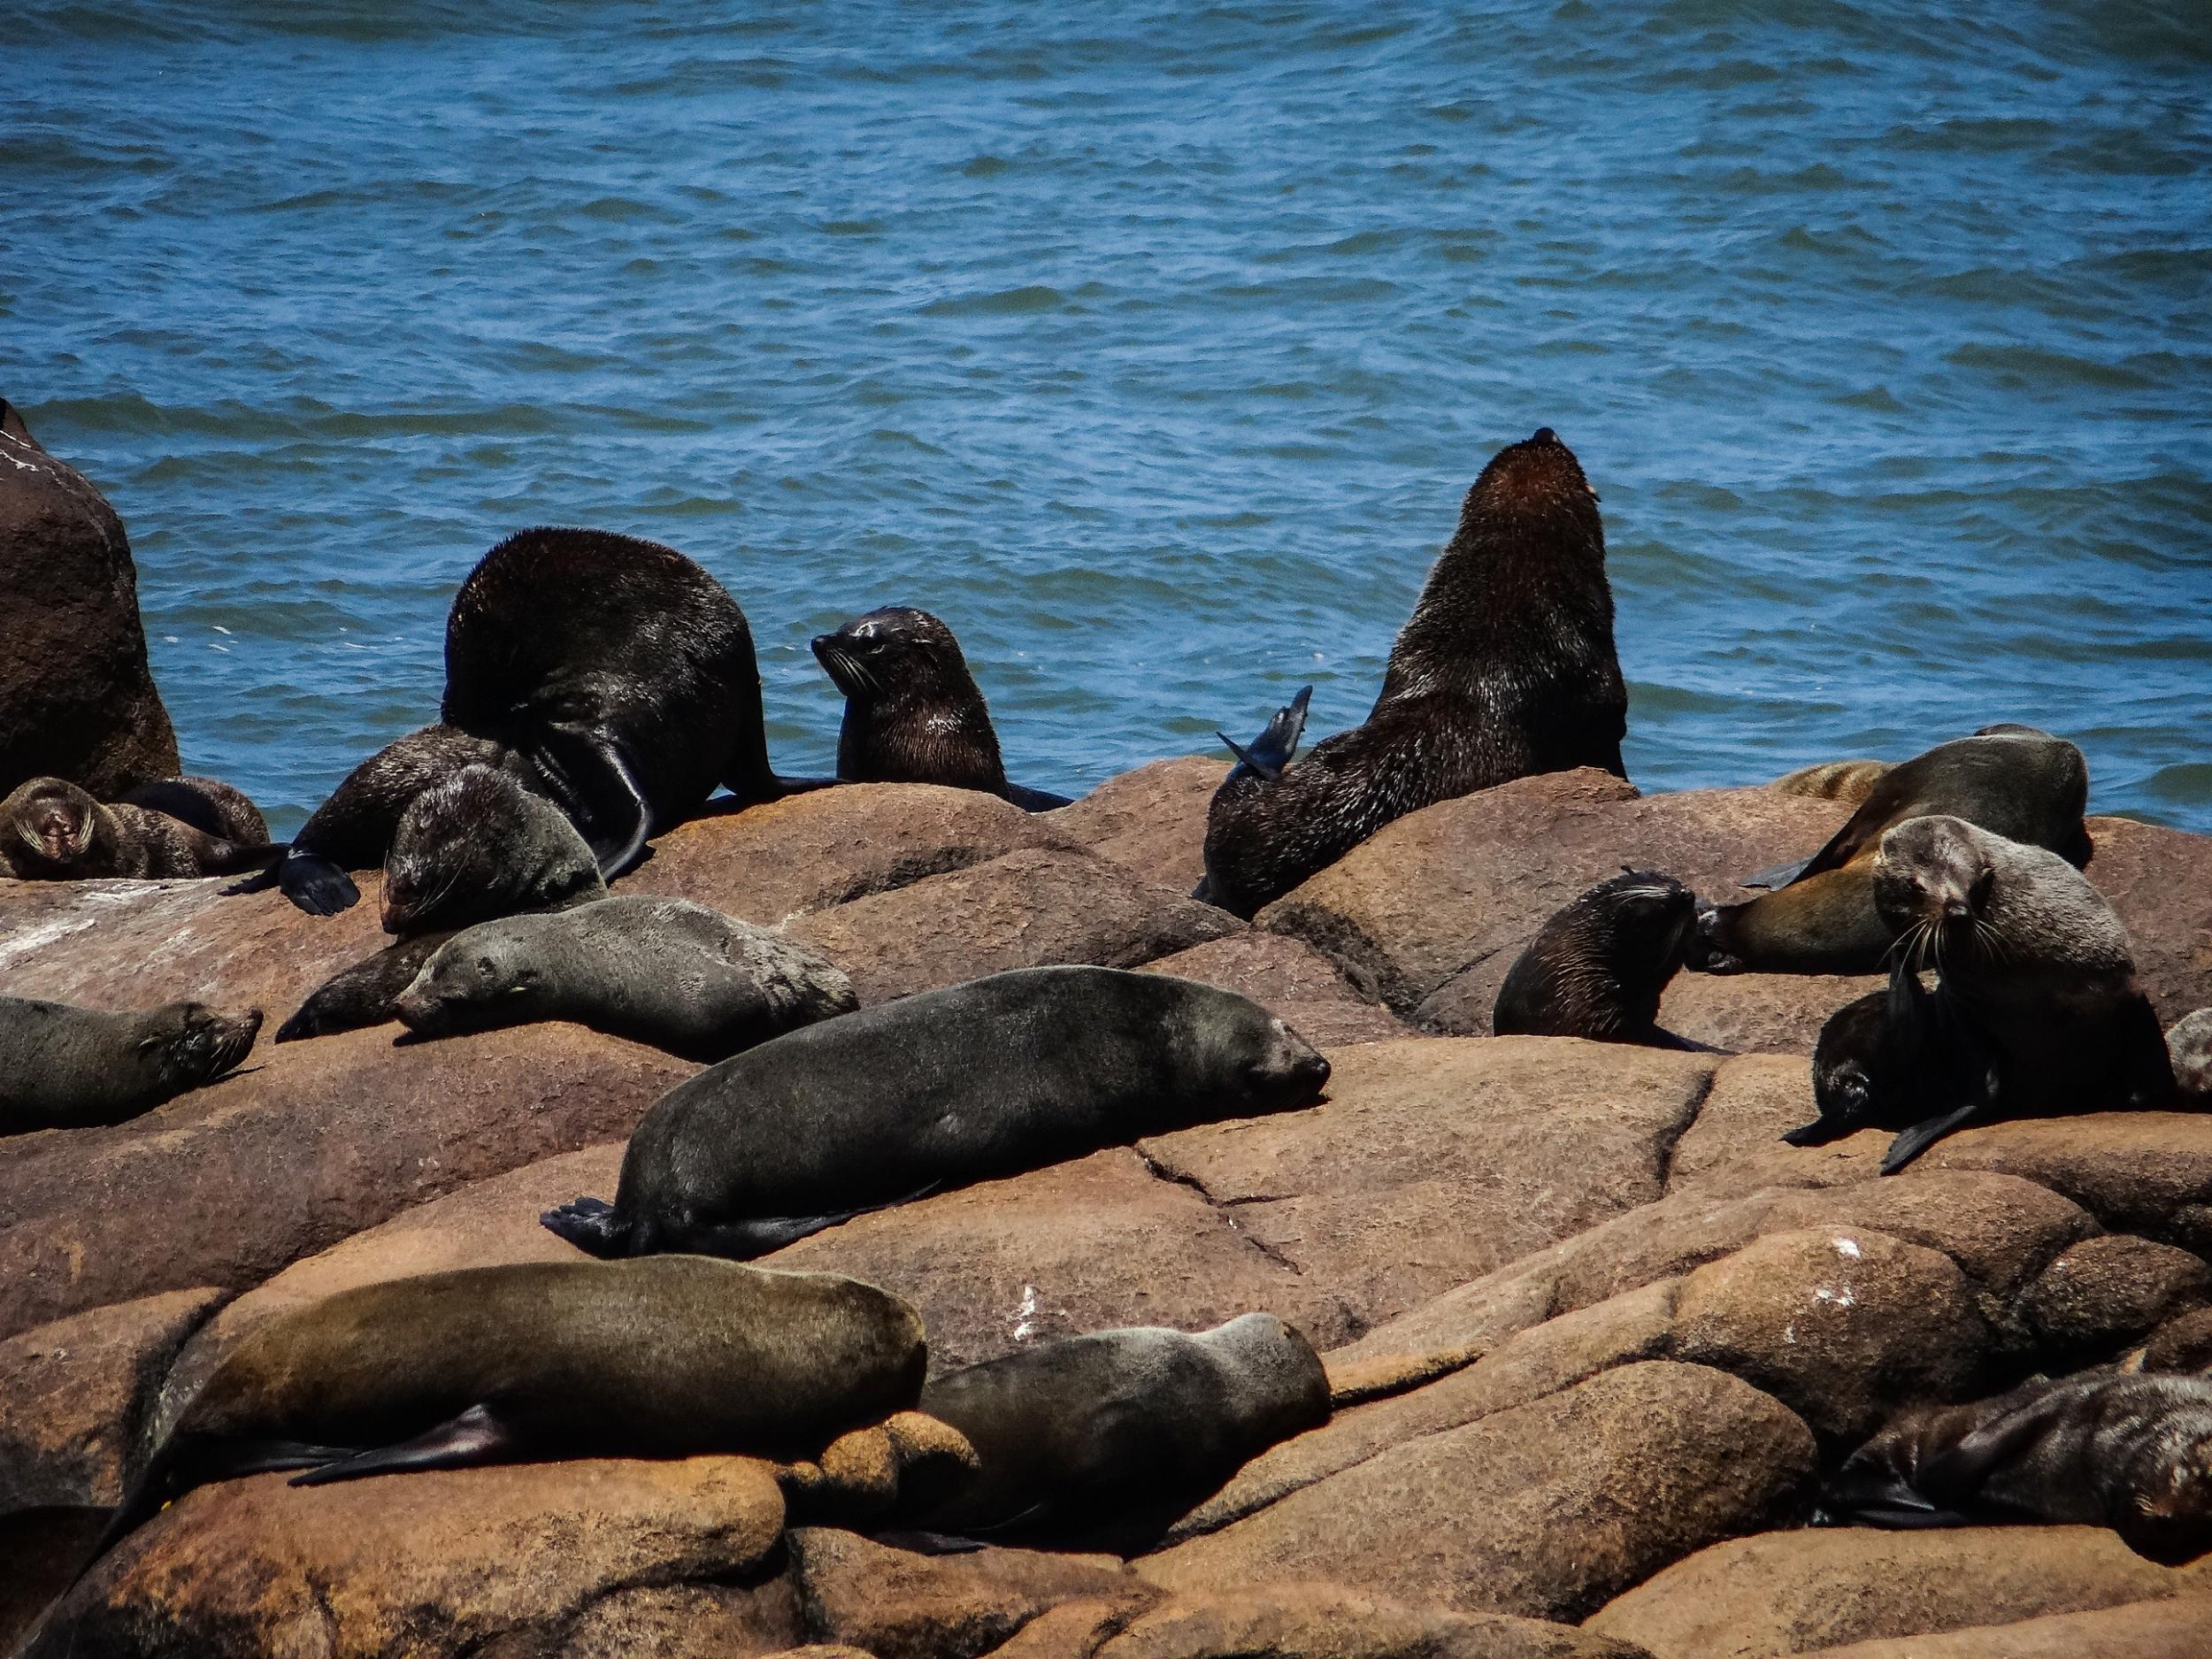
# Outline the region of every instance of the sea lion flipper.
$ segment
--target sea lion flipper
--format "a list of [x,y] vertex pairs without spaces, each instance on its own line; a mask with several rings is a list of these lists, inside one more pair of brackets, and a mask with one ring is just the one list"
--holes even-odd
[[1746,888],[1774,890],[1787,886],[1803,873],[1811,862],[1809,857],[1773,865],[1739,879],[1738,885]]
[[381,1473],[470,1467],[500,1460],[515,1448],[516,1438],[511,1429],[486,1405],[476,1404],[442,1424],[407,1441],[375,1448],[314,1467],[294,1476],[289,1484],[297,1486],[315,1486]]
[[334,862],[293,845],[283,858],[255,876],[223,890],[232,895],[265,890],[273,881],[296,908],[311,915],[334,915],[358,902],[359,890],[349,874]]
[[1937,1141],[1968,1122],[1981,1109],[1983,1102],[1974,1099],[1949,1112],[1929,1118],[1897,1134],[1880,1164],[1880,1174],[1896,1174]]
[[541,1222],[548,1230],[590,1255],[606,1259],[629,1255],[630,1224],[619,1218],[615,1206],[604,1200],[586,1195],[541,1213]]
[[424,963],[452,933],[441,930],[403,941],[344,969],[326,980],[276,1032],[274,1041],[287,1042],[381,1024],[396,1018],[395,999],[408,987]]
[[873,1533],[874,1540],[889,1548],[929,1556],[980,1552],[987,1547],[983,1540],[968,1536],[919,1529],[895,1529]]
[[651,810],[632,769],[617,743],[601,731],[566,723],[549,722],[541,728],[542,740],[532,755],[591,847],[603,879],[611,879],[636,864],[651,829]]
[[1054,793],[1009,782],[1004,798],[1027,812],[1049,811],[1072,803],[1072,798]]
[[1240,745],[1223,733],[1217,733],[1237,757],[1240,767],[1271,782],[1277,780],[1294,757],[1303,731],[1313,686],[1302,687],[1289,703],[1276,711],[1257,738],[1248,746]]

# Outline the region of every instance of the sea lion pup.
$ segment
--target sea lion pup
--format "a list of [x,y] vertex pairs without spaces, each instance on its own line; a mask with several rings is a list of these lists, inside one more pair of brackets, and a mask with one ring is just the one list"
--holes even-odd
[[473,926],[446,939],[394,1004],[398,1018],[417,1035],[434,1037],[549,1020],[568,1020],[703,1062],[716,1062],[784,1033],[857,1008],[849,977],[827,960],[781,935],[685,900],[624,895],[550,914],[513,916]]
[[2017,1522],[2109,1525],[2137,1554],[2175,1565],[2212,1550],[2212,1378],[2170,1374],[2122,1375],[2101,1371],[2067,1379],[2036,1379],[1993,1399],[1966,1405],[1919,1407],[1905,1412],[1849,1456],[1826,1490],[1823,1506],[1832,1516],[1888,1526],[1916,1527]]
[[1702,1048],[1655,1026],[1655,1018],[1665,987],[1682,964],[1698,919],[1695,895],[1680,882],[1665,875],[1627,870],[1585,892],[1547,921],[1509,972],[1494,1007],[1494,1029],[1498,1035],[1529,1034],[1567,1036],[1678,1049]]
[[907,1521],[929,1533],[1013,1539],[1133,1555],[1142,1549],[1250,1459],[1286,1439],[1329,1421],[1330,1387],[1321,1363],[1303,1334],[1271,1313],[1250,1313],[1198,1334],[1153,1327],[1117,1330],[1046,1342],[933,1379],[923,1388],[919,1409],[959,1431],[979,1455],[977,1471],[941,1502]]
[[1896,936],[1877,913],[1871,893],[1871,863],[1884,833],[1909,818],[1934,815],[1955,816],[2011,841],[2051,849],[2078,868],[2088,864],[2093,848],[2082,818],[2089,787],[2086,763],[2076,745],[2029,726],[2000,724],[1936,747],[1885,772],[1843,826],[1809,859],[1748,876],[1743,884],[1777,888],[1757,899],[1704,911],[1689,966],[1709,972],[1870,972],[1881,969]]
[[1248,918],[1395,819],[1423,807],[1525,776],[1589,765],[1625,776],[1620,751],[1627,699],[1613,643],[1613,613],[1597,500],[1572,452],[1547,427],[1498,453],[1467,494],[1456,534],[1432,571],[1411,616],[1394,643],[1380,695],[1363,726],[1325,740],[1295,767],[1276,729],[1291,710],[1271,721],[1271,738],[1229,773],[1210,803],[1205,846],[1206,878],[1196,895]]
[[380,914],[384,929],[401,941],[348,967],[320,986],[278,1031],[274,1041],[284,1042],[378,1024],[396,1017],[395,1002],[434,952],[461,929],[506,916],[568,908],[605,899],[607,890],[595,855],[558,807],[492,767],[466,764],[419,793],[403,813],[388,854]]
[[1909,1041],[1919,1051],[1942,1044],[1956,1092],[1893,1141],[1881,1169],[1894,1173],[1935,1141],[1971,1119],[2170,1106],[2177,1099],[2165,1040],[2137,979],[2127,932],[2104,900],[2072,864],[2055,852],[2006,840],[1956,817],[1914,818],[1885,833],[1872,864],[1872,887],[1880,917],[1901,941],[1894,977],[1936,968],[1935,1017]]
[[167,814],[212,837],[249,846],[267,844],[270,839],[265,818],[245,793],[219,780],[188,775],[144,784],[130,789],[122,798],[125,803]]
[[874,610],[811,641],[813,652],[847,701],[840,735],[836,776],[846,782],[927,783],[991,792],[1032,812],[1068,805],[1071,798],[1009,783],[987,707],[950,629],[935,615],[910,607],[892,606]]
[[1989,1057],[1978,1037],[1956,1018],[1956,1007],[1929,990],[1917,972],[1900,972],[1887,987],[1847,1002],[1824,1024],[1812,1056],[1811,1073],[1817,1118],[1780,1136],[1786,1144],[1801,1147],[1824,1145],[1868,1127],[1902,1132],[1970,1098],[1990,1099]]
[[742,610],[716,580],[687,557],[657,542],[590,528],[530,528],[495,545],[462,583],[449,616],[445,649],[447,678],[440,725],[410,734],[355,770],[296,836],[277,878],[294,903],[316,914],[346,909],[359,896],[346,872],[380,862],[401,813],[415,794],[462,763],[492,764],[555,799],[594,847],[603,876],[615,877],[638,861],[647,839],[696,812],[718,783],[742,806],[817,784],[776,777],[769,764],[754,643]]
[[903,1202],[925,1191],[1008,1175],[1194,1124],[1293,1109],[1314,1100],[1329,1074],[1329,1063],[1279,1019],[1240,995],[1171,977],[1082,965],[1018,970],[910,996],[780,1036],[679,1084],[646,1110],[627,1146],[614,1203],[585,1197],[544,1214],[546,1226],[593,1255],[615,1257],[676,1250],[743,1258],[762,1254],[870,1209]]
[[2186,1016],[2170,1028],[2166,1034],[2170,1061],[2180,1098],[2193,1104],[2212,1103],[2212,1009],[2201,1009]]
[[45,1001],[0,996],[0,1134],[118,1123],[142,1114],[237,1067],[248,1055],[263,1020],[259,1009],[227,1015],[197,1002],[178,1001],[145,1012],[113,1012]]
[[0,873],[22,879],[184,879],[234,874],[267,865],[283,851],[262,841],[248,845],[219,837],[165,812],[127,803],[104,804],[74,784],[48,776],[28,780],[0,803]]

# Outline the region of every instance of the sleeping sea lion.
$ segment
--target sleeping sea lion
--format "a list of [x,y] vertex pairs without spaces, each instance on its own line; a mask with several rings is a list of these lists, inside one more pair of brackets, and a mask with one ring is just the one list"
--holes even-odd
[[1656,1026],[1656,1015],[1665,987],[1683,963],[1698,920],[1695,895],[1672,877],[1628,870],[1585,892],[1547,921],[1506,976],[1494,1009],[1495,1033],[1557,1035],[1680,1049],[1702,1048]]
[[127,803],[102,803],[81,787],[55,777],[29,780],[0,803],[0,873],[20,879],[65,880],[117,878],[166,879],[233,874],[269,865],[283,850],[261,841],[248,845],[220,838],[165,812]]
[[258,1009],[228,1016],[196,1002],[179,1001],[143,1012],[115,1012],[37,1000],[0,996],[0,1134],[111,1124],[134,1118],[234,1069],[249,1054],[264,1017]]
[[1009,783],[986,702],[949,628],[939,618],[916,608],[894,606],[874,610],[811,641],[812,651],[847,700],[838,749],[837,774],[840,781],[936,784],[995,794],[1033,812],[1071,804],[1068,797]]
[[1613,643],[1613,613],[1597,500],[1572,452],[1548,427],[1498,453],[1467,494],[1456,534],[1432,571],[1412,614],[1394,644],[1380,695],[1364,725],[1322,741],[1302,764],[1288,764],[1303,718],[1303,695],[1276,716],[1261,741],[1245,750],[1210,802],[1205,846],[1206,877],[1196,895],[1247,918],[1399,818],[1425,806],[1525,776],[1587,765],[1625,776],[1620,752],[1627,700]]
[[243,792],[220,780],[188,775],[150,782],[132,788],[122,796],[123,803],[162,813],[183,822],[210,836],[243,845],[265,845],[271,840],[264,814]]
[[545,1225],[585,1250],[607,1257],[677,1250],[741,1257],[762,1254],[856,1214],[943,1187],[1007,1175],[1199,1123],[1288,1110],[1313,1101],[1329,1075],[1329,1063],[1279,1019],[1236,994],[1171,977],[1084,965],[1017,970],[895,1001],[778,1037],[680,1083],[646,1110],[628,1144],[614,1203],[584,1197],[544,1215]]

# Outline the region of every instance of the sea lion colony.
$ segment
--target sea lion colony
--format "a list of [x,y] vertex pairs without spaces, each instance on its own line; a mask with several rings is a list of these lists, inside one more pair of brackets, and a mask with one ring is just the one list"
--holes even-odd
[[[152,780],[114,803],[42,775],[0,802],[0,872],[27,879],[216,875],[251,868],[311,914],[353,903],[352,871],[383,864],[386,950],[332,979],[285,1023],[280,1041],[399,1018],[418,1036],[565,1018],[716,1064],[667,1093],[636,1125],[613,1202],[580,1197],[544,1225],[605,1263],[440,1275],[333,1298],[265,1329],[211,1378],[115,1517],[118,1535],[193,1483],[288,1467],[310,1481],[511,1459],[718,1449],[815,1455],[836,1433],[919,1405],[964,1438],[967,1461],[890,1517],[932,1548],[998,1529],[1138,1547],[1269,1445],[1327,1419],[1330,1386],[1302,1335],[1262,1312],[1194,1338],[1161,1330],[1094,1333],[923,1383],[920,1321],[884,1292],[834,1277],[764,1273],[733,1263],[861,1213],[1191,1125],[1311,1104],[1331,1068],[1296,1032],[1246,998],[1182,979],[1077,966],[1011,972],[860,1011],[843,973],[789,940],[686,902],[609,895],[607,885],[722,785],[741,806],[842,781],[938,781],[1048,811],[1064,800],[1008,782],[983,702],[949,628],[923,611],[879,609],[812,643],[848,701],[836,780],[784,780],[769,767],[749,627],[720,584],[672,549],[597,531],[530,530],[500,543],[464,582],[449,622],[442,718],[358,765],[288,846],[273,847],[244,797],[210,780]],[[2174,1060],[2136,981],[2128,935],[2087,879],[2086,765],[2075,746],[2028,727],[1996,725],[1897,765],[1841,762],[1782,780],[1785,790],[1858,803],[1848,823],[1803,864],[1748,879],[1765,896],[1717,908],[1663,872],[1624,871],[1574,898],[1540,931],[1498,993],[1495,1030],[1690,1048],[1655,1024],[1660,995],[1678,971],[1884,972],[1889,985],[1840,1009],[1823,1032],[1814,1072],[1821,1118],[1785,1139],[1810,1145],[1872,1125],[1898,1132],[1888,1170],[1969,1120],[2178,1102],[2201,1094],[2204,1014],[2177,1026]],[[1310,699],[1302,690],[1237,757],[1211,803],[1201,895],[1248,916],[1408,812],[1532,773],[1590,765],[1620,775],[1624,710],[1596,498],[1571,451],[1547,427],[1486,466],[1404,631],[1368,720],[1295,760]],[[2092,1383],[1947,1411],[1945,1447],[1902,1464],[1890,1448],[1924,1430],[1895,1426],[1850,1463],[1831,1496],[1837,1513],[1915,1525],[1996,1510],[2029,1518],[2100,1517],[2171,1552],[2212,1521],[2202,1391],[2139,1387],[2114,1408]],[[261,1019],[182,1003],[134,1016],[0,997],[0,1133],[117,1120],[215,1080],[247,1057]],[[2086,1494],[2073,1466],[2110,1441],[2133,1461]],[[745,1411],[714,1408],[733,1363],[749,1382]],[[2054,1413],[2092,1449],[2051,1450]],[[1991,1471],[2034,1453],[2032,1474],[2004,1486]],[[855,1307],[879,1334],[827,1334]],[[1079,1527],[1055,1504],[1081,1492]]]

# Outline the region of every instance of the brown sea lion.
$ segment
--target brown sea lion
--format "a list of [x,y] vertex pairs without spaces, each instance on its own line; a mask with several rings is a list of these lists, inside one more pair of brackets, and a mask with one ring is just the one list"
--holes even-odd
[[2120,1375],[2101,1371],[2070,1379],[2035,1379],[2001,1396],[1970,1404],[1923,1406],[1908,1410],[1850,1455],[1827,1488],[1823,1505],[1831,1517],[1891,1526],[1918,1527],[2016,1522],[2108,1525],[2138,1554],[2173,1565],[2212,1550],[2212,1378],[2174,1375]]
[[1655,1018],[1664,989],[1682,964],[1697,922],[1694,893],[1672,877],[1629,870],[1585,892],[1547,921],[1509,972],[1494,1007],[1495,1033],[1566,1036],[1680,1049],[1703,1048],[1657,1027]]
[[1825,762],[1799,769],[1772,780],[1765,787],[1773,792],[1810,798],[1832,800],[1854,805],[1863,803],[1882,778],[1893,769],[1890,764],[1878,760],[1860,758]]
[[188,824],[211,836],[244,845],[266,845],[271,839],[265,817],[255,804],[242,790],[219,780],[196,776],[183,776],[142,784],[123,795],[122,803],[160,812]]
[[1885,772],[1844,826],[1809,860],[1749,877],[1745,885],[1772,885],[1778,889],[1746,902],[1705,910],[1689,966],[1709,972],[1763,971],[1847,974],[1876,972],[1884,967],[1897,934],[1877,913],[1871,887],[1871,864],[1884,833],[1911,818],[1935,815],[1955,816],[2009,840],[2054,850],[2078,867],[2087,864],[2093,849],[2083,821],[2088,787],[2087,764],[2075,745],[2031,727],[2001,724],[1937,747]]
[[1592,765],[1624,777],[1620,750],[1627,699],[1614,647],[1613,612],[1597,499],[1572,452],[1546,427],[1494,457],[1466,496],[1456,534],[1435,565],[1391,653],[1381,692],[1364,725],[1324,741],[1299,764],[1289,764],[1304,724],[1305,692],[1278,714],[1224,780],[1210,806],[1201,897],[1247,918],[1399,818],[1432,803],[1532,774]]
[[263,841],[247,845],[220,838],[164,811],[127,803],[102,803],[79,787],[57,778],[38,778],[23,784],[0,803],[0,873],[20,879],[186,879],[234,874],[266,866],[283,851]]
[[838,749],[837,776],[841,781],[935,784],[995,794],[1033,812],[1071,804],[1068,797],[1009,783],[986,702],[949,628],[938,618],[919,609],[895,606],[874,610],[811,641],[813,652],[847,700]]
[[115,1012],[37,1000],[0,996],[0,1134],[111,1124],[134,1118],[234,1069],[249,1054],[263,1019],[259,1009],[228,1016],[196,1002],[175,1002],[145,1012]]

